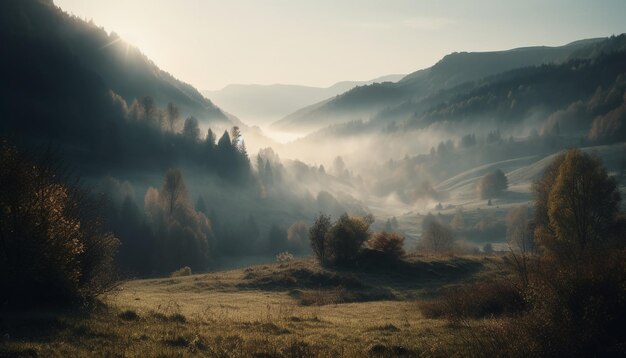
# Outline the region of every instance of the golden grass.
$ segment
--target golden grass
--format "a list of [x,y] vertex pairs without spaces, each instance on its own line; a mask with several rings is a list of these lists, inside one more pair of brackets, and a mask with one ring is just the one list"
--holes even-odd
[[237,270],[180,277],[129,281],[122,284],[118,292],[103,298],[105,306],[86,313],[34,313],[5,315],[0,326],[2,337],[0,356],[75,356],[166,357],[204,356],[213,357],[278,357],[445,356],[456,350],[463,342],[458,338],[461,328],[450,326],[446,321],[422,317],[416,302],[420,297],[432,294],[434,288],[485,273],[485,267],[469,276],[455,277],[435,274],[421,278],[380,273],[364,274],[338,273],[342,275],[350,275],[372,289],[384,288],[393,292],[401,299],[337,304],[322,301],[341,287],[305,288],[309,295],[322,295],[320,305],[302,305],[293,295],[293,288],[256,289],[251,283],[260,276],[274,276],[295,270],[324,271],[311,261],[296,260],[287,264],[275,264]]

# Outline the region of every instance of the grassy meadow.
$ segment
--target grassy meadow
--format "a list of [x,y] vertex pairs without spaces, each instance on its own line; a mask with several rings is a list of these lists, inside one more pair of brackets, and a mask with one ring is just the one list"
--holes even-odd
[[[2,336],[0,356],[49,357],[87,356],[134,357],[174,357],[197,356],[220,357],[337,357],[446,356],[461,351],[473,332],[467,324],[452,323],[444,319],[427,319],[420,313],[419,303],[436,297],[445,289],[490,276],[502,274],[500,258],[455,257],[439,258],[412,257],[403,267],[369,272],[336,271],[321,268],[313,259],[298,259],[285,263],[277,263],[227,271],[165,278],[124,281],[114,293],[102,298],[100,304],[77,311],[44,311],[15,312],[3,317],[0,325]],[[495,323],[489,320],[470,322],[473,328]]]

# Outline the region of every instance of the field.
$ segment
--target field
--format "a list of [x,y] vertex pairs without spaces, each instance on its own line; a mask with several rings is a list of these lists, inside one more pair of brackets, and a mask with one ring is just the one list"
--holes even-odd
[[[445,288],[469,281],[500,274],[501,259],[493,257],[478,258],[466,257],[432,258],[412,257],[409,262],[393,269],[365,272],[333,271],[320,268],[313,260],[300,259],[289,262],[255,266],[242,269],[168,278],[126,281],[113,293],[103,298],[101,304],[76,312],[46,311],[14,313],[3,316],[0,326],[2,337],[0,356],[52,357],[57,356],[166,357],[190,356],[231,357],[269,357],[446,356],[458,350],[472,333],[467,327],[440,320],[423,318],[417,302],[437,296]],[[485,322],[472,322],[476,326],[490,323]]]

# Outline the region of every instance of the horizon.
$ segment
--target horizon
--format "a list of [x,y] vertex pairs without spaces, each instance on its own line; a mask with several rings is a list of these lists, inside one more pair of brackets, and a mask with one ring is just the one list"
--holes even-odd
[[[483,52],[535,46],[561,46],[578,40],[616,35],[626,32],[620,14],[626,13],[626,3],[614,0],[605,1],[604,5],[560,0],[547,4],[536,2],[491,4],[485,0],[470,5],[455,1],[434,4],[397,1],[392,3],[377,1],[360,2],[352,1],[335,4],[330,1],[291,3],[280,0],[271,0],[262,4],[241,0],[225,4],[212,1],[185,0],[153,3],[142,0],[130,4],[117,0],[104,3],[96,1],[54,0],[55,4],[68,13],[93,22],[109,32],[116,32],[126,41],[136,46],[162,69],[201,90],[219,90],[231,84],[280,85],[297,85],[315,87],[328,87],[343,81],[364,81],[392,74],[408,74],[431,66],[444,56],[454,52]],[[157,16],[145,16],[147,8]],[[542,6],[542,11],[537,13],[536,6]],[[485,20],[484,13],[493,13]]]

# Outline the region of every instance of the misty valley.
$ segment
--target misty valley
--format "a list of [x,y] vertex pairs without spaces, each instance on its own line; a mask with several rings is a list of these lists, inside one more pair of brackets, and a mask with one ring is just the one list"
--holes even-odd
[[367,81],[343,81],[327,87],[296,85],[229,85],[220,90],[199,89],[176,78],[115,32],[67,12],[50,0],[10,0],[0,2],[0,273],[0,357],[112,356],[119,357],[277,357],[620,356],[626,353],[626,217],[622,197],[626,191],[626,34],[581,39],[563,45],[448,53],[430,66],[405,74],[384,74]]

